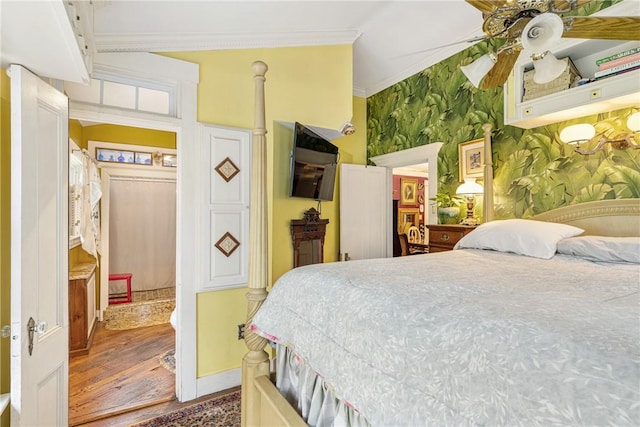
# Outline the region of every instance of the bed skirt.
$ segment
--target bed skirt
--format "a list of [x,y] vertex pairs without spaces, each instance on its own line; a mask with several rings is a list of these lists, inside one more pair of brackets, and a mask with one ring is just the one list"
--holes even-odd
[[307,364],[290,349],[283,344],[276,344],[276,385],[280,392],[291,405],[295,407],[309,426],[340,426],[367,427],[370,425],[362,415],[344,401],[337,398],[333,389]]

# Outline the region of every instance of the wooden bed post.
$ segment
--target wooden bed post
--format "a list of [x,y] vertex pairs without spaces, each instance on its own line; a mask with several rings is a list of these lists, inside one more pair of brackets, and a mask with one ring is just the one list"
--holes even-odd
[[484,187],[483,200],[483,222],[489,222],[493,220],[494,206],[493,181],[492,143],[491,134],[492,124],[487,123],[482,126],[484,133],[484,158],[483,183]]
[[264,349],[268,341],[252,332],[248,327],[253,317],[267,296],[266,288],[268,281],[268,218],[266,189],[267,177],[266,130],[264,85],[266,72],[268,68],[264,62],[257,61],[252,64],[255,86],[255,113],[252,143],[251,200],[250,212],[249,273],[248,291],[246,295],[248,302],[247,318],[244,338],[248,351],[242,361],[241,419],[242,426],[258,426],[259,420],[255,418],[259,411],[260,397],[254,383],[254,378],[265,375],[269,377],[269,358]]

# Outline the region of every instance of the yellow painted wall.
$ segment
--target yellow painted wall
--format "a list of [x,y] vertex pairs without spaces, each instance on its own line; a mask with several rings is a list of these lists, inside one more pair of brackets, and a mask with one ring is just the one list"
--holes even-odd
[[[6,70],[0,68],[0,325],[10,324],[10,80],[6,74]],[[10,342],[6,339],[0,339],[0,393],[8,393],[10,389]],[[9,426],[9,411],[5,411],[1,420],[1,426]]]
[[[292,246],[289,228],[289,220],[300,218],[305,210],[317,206],[315,201],[288,197],[289,173],[289,157],[292,146],[292,136],[281,130],[275,121],[296,122],[332,129],[337,129],[355,114],[352,93],[352,45],[171,53],[166,56],[200,64],[200,83],[198,87],[198,121],[220,125],[249,129],[253,127],[254,85],[251,64],[256,60],[263,60],[270,67],[266,74],[266,115],[268,164],[269,236],[271,260],[271,276],[275,279],[292,268]],[[201,377],[240,367],[246,348],[236,337],[238,323],[244,323],[246,310],[245,289],[200,293],[197,299],[197,331],[198,353],[197,376]],[[365,100],[358,100],[357,105],[362,115],[357,124],[360,132],[335,142],[341,149],[341,161],[350,158],[364,165],[366,154]],[[338,248],[338,192],[332,202],[322,202],[322,217],[331,220],[325,244],[326,261],[336,261]]]
[[172,132],[117,125],[104,124],[99,125],[85,126],[83,129],[83,139],[82,144],[77,141],[81,148],[88,148],[88,141],[98,141],[156,147],[161,148],[176,149],[176,134]]

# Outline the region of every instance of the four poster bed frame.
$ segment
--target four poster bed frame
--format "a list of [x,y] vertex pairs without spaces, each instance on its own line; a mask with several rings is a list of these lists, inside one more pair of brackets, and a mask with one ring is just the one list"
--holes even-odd
[[[267,65],[259,61],[252,63],[255,85],[255,120],[253,133],[250,225],[250,248],[247,323],[248,326],[267,296],[268,274],[268,251],[267,238],[268,228],[266,191],[267,171],[264,82]],[[242,392],[241,414],[243,426],[302,426],[307,425],[296,411],[280,393],[270,378],[270,361],[265,349],[268,341],[247,327],[245,331],[245,342],[248,348],[242,364]],[[585,234],[609,236],[640,236],[640,199],[619,199],[585,203],[560,208],[537,216],[532,219],[570,224],[585,229]],[[485,123],[483,127],[485,147],[484,184],[484,222],[493,220],[493,172],[491,142],[491,125]]]

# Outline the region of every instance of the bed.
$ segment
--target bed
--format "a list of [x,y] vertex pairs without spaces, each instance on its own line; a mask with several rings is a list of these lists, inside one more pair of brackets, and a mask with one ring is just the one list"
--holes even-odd
[[[621,199],[586,203],[551,211],[529,220],[488,221],[460,241],[455,251],[379,260],[367,260],[304,266],[282,275],[267,298],[266,256],[251,257],[246,342],[249,350],[243,360],[242,425],[457,425],[639,425],[640,419],[640,199]],[[251,253],[266,254],[265,178],[252,178]],[[264,174],[264,136],[264,77],[267,65],[255,62],[256,96],[256,128],[254,132],[254,170]],[[272,383],[269,356],[264,350],[270,342],[277,347],[277,387]],[[485,218],[490,218],[492,194],[485,201]],[[485,182],[490,182],[490,163],[485,169]]]

